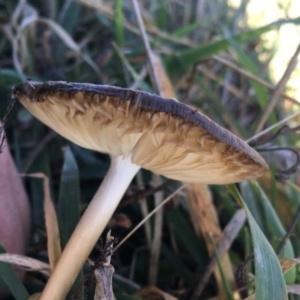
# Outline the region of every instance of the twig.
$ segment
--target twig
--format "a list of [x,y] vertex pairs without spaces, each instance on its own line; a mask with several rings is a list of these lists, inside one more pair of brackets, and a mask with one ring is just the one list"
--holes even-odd
[[249,143],[254,140],[268,132],[277,127],[284,124],[290,120],[300,115],[300,111],[297,111],[297,112],[287,117],[273,125],[260,132],[247,140],[245,141],[248,143]]
[[[148,278],[148,283],[151,285],[155,285],[157,280],[157,276],[160,256],[162,239],[163,229],[163,210],[158,210],[156,214],[153,228],[152,233],[152,239],[150,249],[149,265]],[[163,201],[163,191],[154,194],[154,202],[156,208],[159,204]],[[157,185],[161,184],[161,178],[158,174],[153,174],[152,179],[154,184]]]
[[180,191],[187,185],[185,184],[183,184],[169,196],[163,201],[154,209],[153,209],[151,213],[149,213],[147,217],[142,220],[133,230],[122,239],[114,249],[113,252],[115,252],[124,242],[140,228],[152,215],[156,213],[156,211],[160,209],[162,207],[169,201]]
[[294,164],[292,166],[285,170],[282,170],[276,173],[274,178],[282,183],[283,183],[287,181],[290,175],[295,174],[297,171],[297,169],[300,164],[300,155],[296,149],[288,147],[280,147],[276,148],[270,148],[256,149],[257,151],[262,152],[280,151],[285,150],[289,151],[295,154],[296,158],[296,160]]
[[129,196],[125,196],[122,201],[122,206],[126,205],[132,202],[144,201],[143,200],[143,199],[154,194],[155,193],[160,191],[166,188],[170,185],[175,182],[175,181],[171,179],[167,179],[165,182],[158,186],[154,187],[151,186],[142,190],[140,190],[133,194]]
[[187,86],[185,95],[183,101],[183,103],[189,104],[189,95],[191,90],[194,83],[197,67],[198,64],[203,62],[202,61],[202,60],[198,62],[199,63],[194,64],[192,70],[188,79],[188,86]]
[[[145,217],[148,215],[149,211],[146,199],[145,198],[147,197],[140,197],[141,201],[139,201],[140,207],[142,214],[143,217]],[[147,245],[150,249],[151,245],[151,226],[150,222],[145,222],[144,226],[145,232],[146,237]],[[141,171],[139,171],[136,176],[136,179],[139,186],[141,186],[143,183],[142,175]]]
[[270,136],[268,136],[260,140],[259,139],[255,140],[253,140],[248,144],[252,147],[255,147],[266,144],[270,142],[275,141],[278,137],[282,135],[286,135],[292,132],[296,133],[296,132],[300,130],[300,125],[299,125],[295,127],[291,128],[287,125],[284,125],[274,134]]
[[[298,221],[300,217],[300,205],[299,205],[296,212],[294,216],[291,224],[288,230],[282,240],[278,247],[277,254],[279,256],[283,249],[287,241],[293,232]],[[292,181],[287,181],[287,185],[288,184],[293,187],[297,188],[298,191],[300,189],[291,182]]]
[[142,36],[142,37],[147,54],[150,69],[150,73],[151,79],[155,93],[159,94],[160,95],[162,94],[161,89],[156,72],[155,68],[154,67],[154,63],[152,55],[152,50],[151,50],[149,42],[145,28],[142,18],[141,13],[137,0],[132,0],[132,1],[137,18],[138,24],[139,25]]
[[23,165],[23,170],[21,170],[25,173],[27,173],[32,164],[35,159],[49,142],[56,136],[56,132],[52,131],[50,131],[47,135],[42,138],[42,139],[34,148],[24,160]]
[[[219,241],[217,248],[220,258],[227,252],[231,245],[244,223],[246,219],[246,215],[244,209],[239,209],[227,225],[223,231],[222,235]],[[210,260],[210,261],[205,271],[203,276],[195,290],[190,300],[196,300],[200,299],[200,295],[201,295],[212,273],[216,266],[217,262],[215,257]]]
[[270,99],[270,100],[264,110],[261,118],[259,121],[255,131],[255,134],[261,131],[263,128],[270,114],[274,108],[280,98],[280,95],[286,84],[291,74],[296,66],[298,62],[298,58],[297,58],[300,52],[300,44],[299,44],[294,54],[289,63],[285,72],[280,80],[277,85]]

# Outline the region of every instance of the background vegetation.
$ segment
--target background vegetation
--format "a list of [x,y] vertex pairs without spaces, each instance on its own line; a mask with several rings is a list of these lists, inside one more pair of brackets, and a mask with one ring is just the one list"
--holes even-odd
[[[115,271],[113,287],[117,299],[166,299],[204,299],[244,299],[255,291],[254,279],[256,275],[256,299],[282,299],[282,281],[269,244],[265,241],[250,214],[251,214],[277,254],[286,258],[297,258],[300,248],[298,223],[292,228],[293,218],[297,215],[300,202],[297,167],[293,168],[284,182],[276,181],[274,175],[291,167],[297,161],[294,153],[284,149],[276,152],[261,152],[271,166],[271,171],[257,182],[244,182],[238,186],[242,199],[233,187],[189,185],[180,193],[157,215],[149,220],[115,252],[112,261]],[[254,28],[249,26],[249,1],[197,1],[154,0],[139,2],[152,49],[161,59],[166,72],[161,78],[172,83],[177,99],[195,107],[223,126],[244,139],[248,139],[263,129],[297,112],[300,104],[293,97],[295,91],[283,89],[297,62],[286,56],[289,66],[278,82],[273,82],[269,67],[272,59],[283,45],[266,43],[266,33],[278,33],[286,24],[299,25],[300,17],[288,16],[289,1],[281,1],[277,7],[285,13],[284,18]],[[0,1],[0,117],[3,117],[8,104],[7,97],[12,87],[28,78],[39,81],[56,80],[116,85],[153,92],[147,66],[147,58],[131,1],[52,0],[38,1]],[[61,137],[32,117],[20,104],[16,103],[6,122],[7,138],[19,173],[44,173],[50,180],[50,190],[57,210],[62,246],[66,243],[71,230],[98,187],[109,166],[109,156],[80,148]],[[165,197],[177,188],[180,183],[170,182],[143,169],[133,181],[108,227],[112,229],[112,235],[120,240]],[[30,238],[28,242],[27,256],[47,262],[48,256],[43,204],[45,198],[43,180],[36,178],[25,178],[32,214]],[[6,263],[0,263],[1,286],[12,291],[16,299],[26,299],[26,294]],[[93,279],[87,268],[79,280],[79,286],[72,291],[69,299],[93,299]],[[28,272],[24,279],[24,285],[29,294],[39,293],[43,288],[48,276],[39,272]],[[290,299],[298,299],[300,278],[297,267],[290,270],[296,261],[283,268],[291,271],[285,276]],[[297,133],[285,131],[280,137],[262,147],[297,147]],[[239,208],[243,200],[249,207],[248,217],[249,223],[245,222],[245,215]],[[220,241],[218,253],[224,256],[208,268]],[[101,250],[100,241],[90,256],[95,261]],[[254,262],[252,254],[254,247],[257,255],[262,254],[262,260]],[[296,115],[288,124],[293,127],[299,123]],[[66,221],[66,213],[74,216]],[[279,127],[269,132],[270,137]],[[288,231],[289,238],[283,239]],[[86,282],[84,293],[82,286]]]

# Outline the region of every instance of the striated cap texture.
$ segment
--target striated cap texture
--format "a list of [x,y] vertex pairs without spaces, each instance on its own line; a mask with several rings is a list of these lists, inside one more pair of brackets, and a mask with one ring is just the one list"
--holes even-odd
[[98,85],[82,83],[73,83],[48,81],[43,83],[30,81],[19,84],[13,89],[12,96],[17,97],[26,108],[36,117],[64,137],[83,147],[116,156],[129,157],[133,163],[144,168],[173,179],[188,182],[199,182],[209,184],[227,184],[261,176],[269,168],[261,156],[246,143],[202,114],[188,106],[171,99],[167,99],[141,91],[105,85]]

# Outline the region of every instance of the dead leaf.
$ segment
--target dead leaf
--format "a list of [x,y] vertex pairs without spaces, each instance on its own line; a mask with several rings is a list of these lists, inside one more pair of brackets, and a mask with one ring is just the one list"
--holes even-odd
[[298,284],[295,284],[291,285],[287,285],[287,290],[288,292],[293,294],[300,295],[300,285]]
[[49,264],[40,261],[32,258],[17,254],[3,253],[4,254],[0,254],[0,261],[9,263],[19,267],[21,269],[27,271],[36,271],[41,273],[47,276],[50,276],[50,268]]
[[172,85],[168,77],[161,61],[160,57],[152,52],[151,53],[151,59],[153,63],[153,67],[158,78],[159,89],[161,92],[161,96],[167,98],[176,98],[176,96]]
[[51,196],[49,184],[49,178],[45,174],[41,173],[33,173],[31,174],[22,175],[25,176],[35,178],[39,178],[44,180],[44,208],[46,228],[48,241],[47,245],[48,249],[48,254],[50,266],[51,271],[53,271],[58,260],[59,260],[61,253],[61,249],[60,236],[58,222],[56,213]]
[[[212,200],[212,197],[209,189],[207,185],[201,184],[187,184],[188,192],[188,196],[187,203],[195,231],[198,236],[203,236],[208,250],[209,256],[212,257],[214,256],[214,250],[209,235],[212,234],[216,243],[218,243],[222,234],[222,231],[220,227],[216,210]],[[232,291],[236,289],[235,279],[228,253],[225,253],[221,258],[221,263],[223,271],[229,283]],[[214,268],[214,273],[217,283],[218,287],[219,295],[226,294],[226,292],[219,269],[216,264]],[[234,299],[240,299],[240,295],[237,291],[234,295]]]
[[[244,224],[246,220],[246,215],[244,209],[239,209],[234,215],[230,221],[226,226],[223,231],[218,244],[217,247],[220,258],[227,252],[231,245],[233,241]],[[216,258],[214,256],[211,260],[203,273],[203,275],[198,285],[195,289],[191,299],[194,300],[198,300],[206,285],[211,275],[217,264]]]
[[295,265],[300,264],[300,258],[284,258],[280,259],[280,264],[282,268],[283,272],[283,274],[287,273],[290,269],[294,267]]
[[[290,269],[299,264],[300,264],[300,258],[284,258],[280,259],[280,264],[282,268],[283,274],[287,273]],[[287,288],[288,292],[298,294],[298,291],[300,295],[300,285],[288,285]],[[255,293],[244,299],[247,300],[255,300]],[[293,291],[295,292],[292,292]]]

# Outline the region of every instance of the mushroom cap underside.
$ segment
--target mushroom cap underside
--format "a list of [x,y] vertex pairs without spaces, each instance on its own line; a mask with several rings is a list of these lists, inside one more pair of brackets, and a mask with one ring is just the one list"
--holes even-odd
[[141,91],[116,87],[113,86],[49,81],[44,83],[29,81],[20,84],[13,89],[12,96],[18,98],[21,102],[34,116],[64,137],[83,147],[116,156],[130,157],[132,163],[172,179],[188,182],[199,182],[209,184],[227,184],[261,176],[269,168],[261,156],[246,143],[202,114],[188,106],[171,99],[167,99]]

